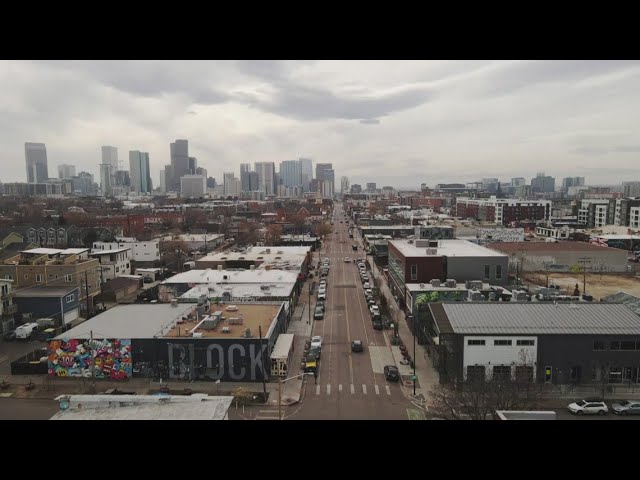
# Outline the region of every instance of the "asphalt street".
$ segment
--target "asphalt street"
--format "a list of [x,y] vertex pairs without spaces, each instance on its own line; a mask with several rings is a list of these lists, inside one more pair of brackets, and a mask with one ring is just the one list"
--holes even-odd
[[[333,232],[328,235],[320,252],[314,255],[314,265],[323,258],[330,258],[325,319],[314,321],[313,334],[323,336],[322,354],[317,382],[312,377],[306,380],[301,404],[287,412],[286,418],[295,419],[406,419],[413,418],[408,409],[415,408],[404,396],[399,383],[385,380],[383,370],[384,364],[393,364],[390,347],[383,332],[373,329],[371,319],[357,265],[353,261],[345,262],[345,258],[365,258],[361,243],[358,252],[352,250],[352,244],[356,241],[348,237],[348,222],[345,218],[341,204],[335,203]],[[356,339],[364,343],[364,352],[351,352],[351,342]]]

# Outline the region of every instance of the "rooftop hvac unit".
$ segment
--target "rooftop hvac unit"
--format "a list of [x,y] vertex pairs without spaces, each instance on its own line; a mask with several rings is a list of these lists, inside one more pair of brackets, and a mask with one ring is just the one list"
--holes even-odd
[[440,280],[438,279],[432,279],[430,282],[431,286],[434,287],[440,287]]
[[426,255],[437,255],[437,248],[427,248],[426,251]]
[[218,322],[221,321],[223,312],[221,311],[216,311],[211,314],[211,316],[212,318],[217,319]]
[[482,301],[483,297],[481,292],[477,290],[470,290],[468,293],[468,300],[471,301]]
[[177,307],[178,305],[178,299],[174,298],[170,300],[172,301],[170,302],[172,307]]
[[244,332],[244,337],[247,338],[252,338],[251,328],[246,328]]
[[205,335],[201,332],[194,332],[192,335],[193,338],[201,338]]
[[250,265],[250,271],[256,270],[255,269],[255,265]]
[[422,248],[429,247],[429,242],[426,240],[415,240],[415,246],[418,248]]
[[481,290],[483,287],[483,282],[480,280],[475,280],[471,281],[471,288],[474,290]]
[[268,291],[270,290],[270,286],[268,285],[261,285],[260,288],[262,291]]
[[231,331],[230,327],[228,326],[226,326],[222,328],[222,333],[230,333]]
[[457,284],[456,280],[454,279],[447,279],[446,282],[448,288],[455,288]]
[[512,292],[512,296],[511,300],[514,301],[527,301],[527,292],[526,292],[522,290],[515,290],[513,291]]
[[267,248],[266,251],[267,254],[270,254],[271,253],[271,249],[269,248]]
[[439,242],[436,240],[431,240],[428,242],[428,246],[433,248],[437,248],[439,246]]
[[489,295],[489,300],[492,301],[496,301],[496,293],[494,292],[490,292]]
[[466,281],[465,282],[465,288],[468,290],[472,288],[472,282],[468,280]]
[[420,288],[423,289],[425,288],[425,284],[424,283],[420,283]]
[[218,265],[217,268],[218,272],[219,271],[223,270],[223,266],[222,265]]

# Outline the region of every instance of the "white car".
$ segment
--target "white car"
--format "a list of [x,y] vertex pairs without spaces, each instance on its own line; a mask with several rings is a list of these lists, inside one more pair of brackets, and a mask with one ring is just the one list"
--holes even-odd
[[318,293],[317,298],[319,300],[325,300],[326,302],[326,292],[324,291]]
[[597,400],[588,400],[580,400],[569,405],[568,408],[571,413],[578,415],[589,414],[596,415],[605,415],[608,413],[608,409],[605,403],[601,401]]
[[374,315],[378,315],[380,313],[379,311],[379,307],[376,305],[371,305],[370,308],[371,313]]
[[370,282],[365,282],[363,286],[365,290],[372,288],[370,287],[372,286],[368,283]]
[[350,263],[351,261],[350,257],[345,257],[344,259],[345,263]]
[[322,348],[322,346],[323,340],[321,336],[313,336],[311,340],[311,347],[317,347]]

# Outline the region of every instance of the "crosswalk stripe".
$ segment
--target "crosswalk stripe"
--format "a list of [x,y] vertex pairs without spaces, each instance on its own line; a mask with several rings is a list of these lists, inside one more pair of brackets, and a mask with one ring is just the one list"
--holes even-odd
[[351,384],[350,387],[351,394],[355,394],[355,391],[354,384]]
[[367,394],[367,389],[365,384],[362,385],[363,393],[366,394]]
[[390,387],[387,384],[385,387],[387,394],[387,395],[391,395]]
[[375,387],[375,391],[378,396],[380,392],[379,391],[379,387],[376,383]]
[[329,384],[327,384],[327,395],[330,395],[331,391],[331,385]]
[[339,392],[342,392],[342,384],[339,384]]
[[320,395],[320,387],[321,389],[320,385],[317,385],[316,388],[316,395]]

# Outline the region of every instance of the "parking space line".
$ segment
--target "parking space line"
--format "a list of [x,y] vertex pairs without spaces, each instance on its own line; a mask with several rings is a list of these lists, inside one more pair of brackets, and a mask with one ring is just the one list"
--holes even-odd
[[342,384],[339,384],[338,388],[340,393],[341,391],[342,393]]
[[366,396],[367,392],[367,389],[365,384],[362,385],[363,392]]
[[351,393],[352,395],[355,394],[355,389],[354,384],[351,384],[350,387]]
[[317,385],[316,388],[316,395],[320,395],[320,385]]
[[387,384],[385,387],[387,394],[387,395],[391,395],[390,387]]
[[327,395],[330,395],[331,391],[331,385],[329,384],[327,384]]
[[379,391],[379,387],[376,383],[375,387],[375,391],[378,396],[380,392]]

